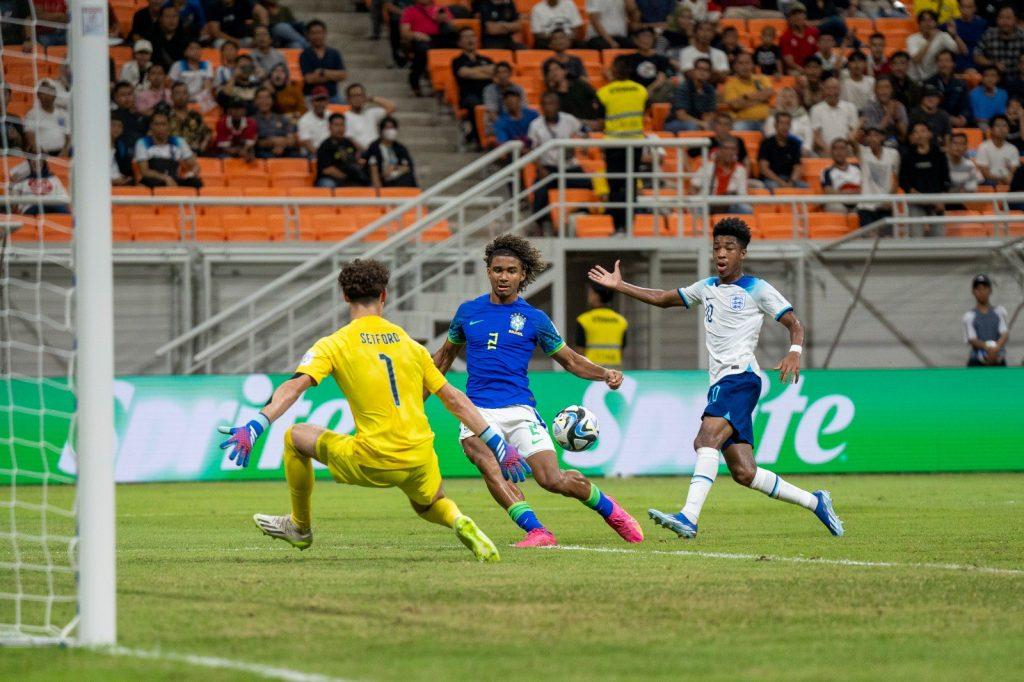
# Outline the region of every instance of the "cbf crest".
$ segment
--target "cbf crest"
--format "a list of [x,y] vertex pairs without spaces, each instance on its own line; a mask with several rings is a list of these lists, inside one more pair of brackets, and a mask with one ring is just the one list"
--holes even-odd
[[509,329],[509,333],[522,336],[522,332],[526,324],[527,319],[522,313],[514,313],[510,315]]
[[736,311],[740,311],[744,308],[745,302],[745,296],[742,294],[732,295],[730,306],[732,310]]

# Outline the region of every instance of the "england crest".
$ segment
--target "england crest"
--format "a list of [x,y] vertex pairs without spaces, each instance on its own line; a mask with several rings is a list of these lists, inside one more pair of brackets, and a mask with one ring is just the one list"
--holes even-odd
[[524,329],[527,319],[522,313],[514,313],[510,315],[509,332],[518,335],[522,336],[522,330]]
[[732,296],[730,305],[732,310],[739,311],[743,309],[745,304],[745,298],[743,294],[738,294]]

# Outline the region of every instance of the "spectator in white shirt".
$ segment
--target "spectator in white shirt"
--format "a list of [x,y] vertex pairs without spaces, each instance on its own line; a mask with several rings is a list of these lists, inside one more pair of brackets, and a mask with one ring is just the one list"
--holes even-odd
[[775,124],[777,113],[785,112],[791,116],[790,134],[800,139],[804,155],[813,155],[813,147],[814,137],[809,115],[805,108],[801,105],[799,96],[793,88],[783,87],[777,92],[775,112],[766,119],[763,131],[765,138],[775,135],[776,129]]
[[976,152],[975,161],[984,178],[985,185],[1009,184],[1014,172],[1020,164],[1019,151],[1017,147],[1008,142],[1009,126],[1008,119],[1003,115],[995,115],[989,122],[989,139],[983,141]]
[[[866,194],[892,194],[896,192],[896,184],[900,163],[900,156],[897,150],[884,145],[886,138],[885,132],[880,127],[870,127],[864,133],[864,144],[859,146],[859,161],[861,177],[861,193]],[[892,215],[888,204],[868,202],[857,203],[857,211],[861,227],[881,219]],[[891,234],[891,227],[885,231]]]
[[[984,179],[977,167],[971,159],[967,158],[968,146],[967,134],[960,132],[954,132],[951,137],[947,153],[949,161],[950,181],[950,193],[976,193],[979,185]],[[947,204],[947,209],[954,209],[959,207]]]
[[133,47],[133,59],[126,62],[122,65],[119,75],[119,80],[130,83],[134,87],[138,86],[142,83],[143,78],[151,63],[151,59],[153,50],[151,42],[147,40],[138,40]]
[[70,146],[69,124],[69,113],[65,110],[56,107],[56,89],[51,79],[42,79],[37,87],[36,96],[37,104],[27,112],[23,120],[23,125],[27,142],[26,149],[56,156],[66,156]]
[[823,155],[832,148],[832,142],[837,139],[847,140],[855,136],[855,132],[859,129],[860,121],[856,107],[849,102],[840,100],[841,86],[837,78],[829,78],[823,84],[823,90],[824,100],[813,106],[810,111],[811,124],[814,132],[814,148],[818,153]]
[[19,198],[27,201],[24,203],[19,203],[16,210],[23,215],[34,215],[46,213],[55,213],[66,214],[70,212],[68,205],[44,205],[32,199],[45,198],[55,198],[69,201],[68,192],[59,178],[53,174],[46,160],[39,157],[30,157],[11,170],[11,175],[20,179],[12,182],[9,188],[9,193],[12,200]]
[[908,73],[909,77],[918,82],[923,82],[937,73],[937,57],[940,52],[948,50],[958,54],[962,53],[956,41],[949,33],[938,30],[938,16],[934,10],[924,9],[917,14],[919,32],[908,36],[906,42],[906,51],[911,57]]
[[202,47],[198,41],[191,41],[185,51],[184,58],[175,62],[171,67],[169,75],[173,82],[184,82],[188,87],[191,101],[212,107],[213,103],[212,85],[214,76],[214,71],[210,62],[201,59],[202,53]]
[[[541,115],[532,121],[528,128],[527,135],[534,149],[551,140],[558,139],[569,139],[581,136],[583,132],[582,123],[573,115],[560,111],[560,101],[557,93],[549,91],[541,97]],[[567,148],[555,148],[547,151],[540,157],[539,178],[546,183],[533,192],[534,202],[533,207],[542,235],[553,229],[550,217],[545,210],[549,203],[548,191],[556,187],[555,180],[561,157],[565,173],[583,173],[582,169],[579,165],[572,150]],[[566,188],[579,188],[588,189],[592,187],[592,181],[588,178],[568,177],[564,180]]]
[[[861,193],[862,179],[861,170],[857,165],[849,163],[850,147],[846,139],[838,138],[831,143],[831,156],[834,164],[822,170],[821,177],[821,183],[823,192],[828,195],[845,195]],[[833,201],[825,204],[824,208],[828,212],[845,213],[854,209],[853,205]]]
[[857,51],[848,58],[847,69],[841,74],[841,99],[854,105],[858,112],[862,111],[868,103],[874,99],[875,77],[866,74],[867,70],[867,57],[863,52]]
[[530,13],[531,31],[534,37],[536,49],[546,49],[552,31],[559,28],[571,35],[578,35],[584,24],[578,9],[572,0],[544,0],[533,6]]
[[680,68],[683,73],[687,73],[693,69],[697,59],[704,58],[710,61],[712,69],[711,83],[722,83],[728,76],[731,69],[727,55],[722,51],[710,45],[715,33],[714,25],[709,22],[700,22],[695,26],[692,43],[680,51],[679,56]]
[[634,47],[629,37],[626,0],[587,0],[586,7],[589,22],[587,46],[592,49],[612,49]]
[[[364,86],[358,83],[353,83],[346,88],[346,97],[351,109],[345,112],[346,135],[355,145],[360,152],[367,150],[372,142],[378,139],[381,122],[386,117],[394,114],[396,107],[392,101],[378,96],[367,96]],[[366,106],[371,103],[375,106]]]
[[327,108],[329,97],[326,87],[316,86],[311,93],[311,108],[299,118],[297,125],[297,132],[299,144],[314,159],[320,144],[330,136]]

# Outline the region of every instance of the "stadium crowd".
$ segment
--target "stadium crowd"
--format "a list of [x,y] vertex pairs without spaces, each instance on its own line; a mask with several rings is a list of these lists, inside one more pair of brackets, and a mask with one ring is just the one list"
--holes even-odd
[[[371,0],[373,39],[387,31],[395,65],[409,68],[409,87],[421,96],[424,80],[457,111],[468,141],[484,147],[514,139],[532,147],[554,137],[707,136],[711,141],[711,161],[701,169],[697,157],[686,162],[693,175],[690,191],[726,196],[799,190],[821,193],[828,212],[851,214],[861,225],[887,215],[887,206],[844,201],[841,194],[931,193],[1023,189],[1024,35],[1014,5],[976,4],[975,0],[919,0],[911,6],[888,0],[718,0],[445,0]],[[278,0],[149,0],[142,7],[131,0],[130,20],[115,2],[109,29],[126,43],[111,60],[112,162],[116,185],[204,187],[222,185],[203,158],[238,160],[266,170],[283,158],[308,161],[307,184],[319,187],[416,187],[413,158],[400,140],[396,104],[349,80],[340,45],[332,45],[323,21],[301,22]],[[67,111],[71,74],[64,65],[37,82],[29,110],[12,110],[9,59],[4,60],[7,148],[41,152],[55,161],[70,153]],[[627,162],[620,150],[609,149],[603,159],[575,158],[588,171],[622,172]],[[596,194],[616,203],[625,200],[624,180],[593,181]],[[67,6],[60,0],[35,0],[37,17],[59,21]],[[41,30],[35,37],[44,50],[60,50],[60,31]],[[29,40],[23,25],[4,23],[5,45]],[[964,208],[938,203],[911,207],[920,216]],[[9,182],[22,181],[32,170],[26,161],[7,173]],[[720,212],[749,213],[755,208],[740,200]],[[624,229],[624,210],[611,208],[616,230]],[[555,162],[538,167],[540,178],[552,174]],[[547,205],[542,190],[534,198],[535,208]],[[15,3],[14,17],[28,5]],[[639,169],[649,154],[633,160]]]

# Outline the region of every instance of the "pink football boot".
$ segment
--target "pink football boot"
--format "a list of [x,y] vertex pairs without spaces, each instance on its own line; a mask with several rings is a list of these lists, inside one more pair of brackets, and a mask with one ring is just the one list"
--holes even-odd
[[643,541],[644,537],[640,524],[623,508],[619,504],[614,498],[607,496],[613,505],[613,512],[605,519],[606,523],[618,533],[622,539],[629,543],[639,543]]
[[551,532],[544,528],[537,528],[530,531],[523,540],[513,545],[518,548],[526,548],[555,546],[558,544],[556,538]]

